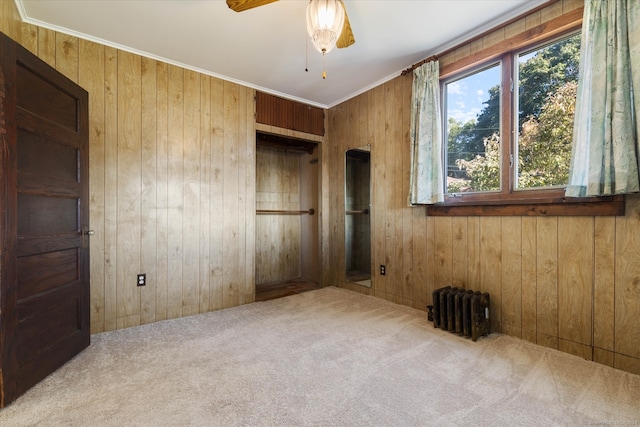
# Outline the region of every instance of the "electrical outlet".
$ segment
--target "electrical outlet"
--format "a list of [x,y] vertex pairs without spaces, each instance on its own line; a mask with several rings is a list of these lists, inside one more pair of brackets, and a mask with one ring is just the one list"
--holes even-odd
[[380,265],[380,275],[386,275],[386,269],[385,265]]
[[138,274],[137,277],[137,286],[145,286],[146,284],[146,274]]

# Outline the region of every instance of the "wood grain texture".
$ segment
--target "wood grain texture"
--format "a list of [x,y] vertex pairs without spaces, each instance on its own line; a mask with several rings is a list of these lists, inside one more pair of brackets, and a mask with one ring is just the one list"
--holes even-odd
[[593,276],[593,218],[560,217],[558,221],[558,332],[560,338],[587,345],[592,345],[592,298]]
[[90,227],[96,233],[90,238],[91,309],[90,316],[92,333],[103,332],[105,317],[104,305],[105,297],[105,201],[104,197],[105,173],[105,95],[104,87],[105,77],[105,56],[103,47],[95,43],[80,40],[79,45],[79,84],[91,94],[89,98],[89,111],[93,113],[94,119],[89,130],[89,139],[90,161],[89,169],[90,197],[89,205],[91,222]]
[[140,322],[144,324],[156,321],[156,298],[158,282],[158,274],[154,267],[157,265],[157,225],[158,221],[157,194],[157,120],[156,116],[157,94],[157,72],[156,61],[141,57],[141,186],[141,236],[140,273],[146,274],[147,280],[146,286],[140,289],[141,296],[140,305]]
[[537,320],[536,325],[538,336],[547,336],[558,337],[558,295],[557,291],[558,273],[558,233],[557,218],[541,217],[537,219],[536,241],[537,239],[537,295],[536,306]]
[[614,347],[615,289],[615,218],[595,218],[594,231],[594,269],[593,302],[593,346],[606,350],[613,351]]
[[140,196],[142,189],[141,170],[140,166],[142,129],[141,124],[141,57],[119,50],[118,57],[117,134],[117,213],[116,236],[118,249],[116,278],[117,282],[117,329],[140,325],[140,291],[135,282],[135,277],[140,271],[140,257],[141,207]]

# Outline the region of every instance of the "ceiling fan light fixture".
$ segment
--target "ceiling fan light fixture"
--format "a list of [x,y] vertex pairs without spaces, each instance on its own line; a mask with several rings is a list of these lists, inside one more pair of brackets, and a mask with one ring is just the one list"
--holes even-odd
[[327,53],[334,48],[344,26],[345,12],[341,0],[309,0],[307,8],[307,30],[314,46],[321,53]]

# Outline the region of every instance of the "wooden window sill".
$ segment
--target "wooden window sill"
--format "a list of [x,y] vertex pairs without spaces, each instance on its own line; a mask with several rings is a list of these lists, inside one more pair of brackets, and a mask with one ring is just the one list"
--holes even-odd
[[426,206],[426,216],[433,216],[621,216],[625,214],[625,199],[623,195],[598,198],[597,200],[581,199],[576,200],[566,199],[550,202],[536,202],[524,201],[520,202],[512,200],[492,201],[483,202],[479,201],[467,202],[447,202],[440,204]]

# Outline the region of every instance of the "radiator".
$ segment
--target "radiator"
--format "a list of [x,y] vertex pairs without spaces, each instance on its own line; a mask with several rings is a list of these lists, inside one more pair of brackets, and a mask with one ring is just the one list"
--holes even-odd
[[478,337],[487,335],[491,332],[490,319],[490,297],[488,293],[482,293],[478,291],[466,290],[462,288],[448,286],[433,290],[433,306],[427,306],[429,314],[429,320],[434,321],[434,327],[446,330],[466,337],[470,337],[473,341],[477,341]]

